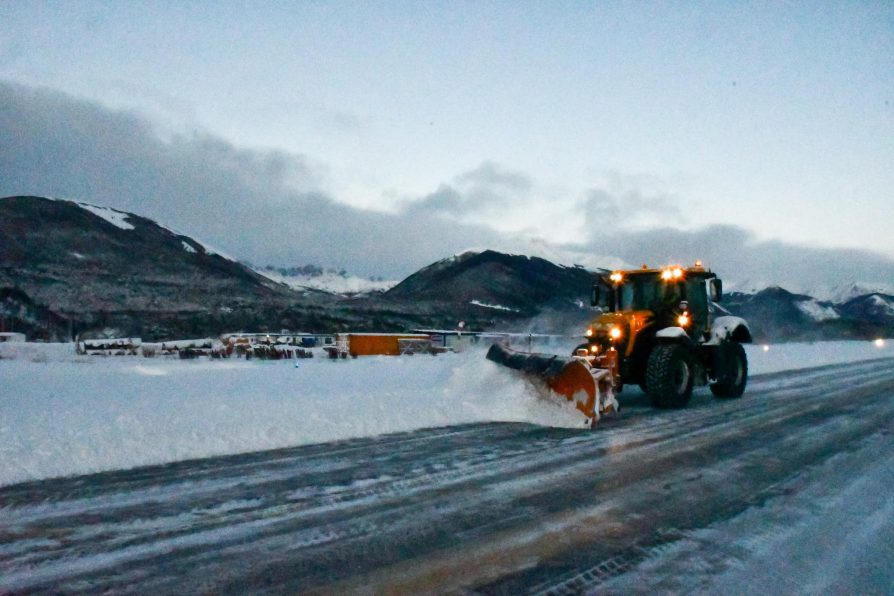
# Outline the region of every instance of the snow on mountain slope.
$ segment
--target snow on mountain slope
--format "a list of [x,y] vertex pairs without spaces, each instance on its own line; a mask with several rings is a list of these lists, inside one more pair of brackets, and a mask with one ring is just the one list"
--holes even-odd
[[852,283],[840,284],[825,288],[815,288],[805,292],[809,295],[822,301],[840,304],[860,296],[877,293],[894,295],[894,284],[859,282],[850,282]]
[[124,230],[131,230],[135,229],[133,225],[127,222],[128,214],[117,210],[106,207],[101,207],[90,204],[77,202],[78,206],[94,214],[115,226]]
[[[47,197],[46,200],[70,202],[95,215],[123,230],[133,230],[136,228],[127,219],[134,214],[115,209],[57,197]],[[178,236],[188,238],[207,254],[219,256],[233,262],[237,262],[236,259],[200,240],[192,237],[150,218],[139,216],[143,219]],[[183,249],[191,253],[197,253],[196,248],[183,240]]]
[[272,280],[297,290],[312,289],[342,295],[350,295],[374,292],[382,292],[386,291],[398,283],[397,281],[376,280],[340,274],[335,272],[325,272],[319,275],[301,275],[297,276],[283,275],[279,272],[267,269],[255,269],[256,272]]
[[873,305],[878,307],[881,311],[890,316],[894,316],[894,301],[885,298],[879,295],[873,295],[870,299]]
[[[156,221],[150,220],[160,227],[178,236],[187,237],[207,254],[219,256],[234,263],[239,263],[236,259],[225,252],[199,239],[187,235],[171,227]],[[183,246],[187,252],[196,253],[195,247],[184,241]]]
[[490,304],[482,302],[478,300],[471,300],[470,304],[485,308],[506,311],[515,312],[519,310],[508,307],[494,304]]
[[823,321],[832,320],[840,318],[839,313],[830,305],[824,305],[814,299],[797,302],[796,307],[809,317],[816,321]]
[[[894,285],[880,282],[855,282],[850,282],[818,286],[806,286],[795,283],[783,283],[782,287],[791,293],[810,296],[817,301],[835,304],[842,304],[856,297],[877,293],[894,295]],[[747,294],[754,294],[769,288],[780,287],[779,283],[772,283],[760,280],[748,280],[732,281],[724,280],[725,290],[739,292]]]

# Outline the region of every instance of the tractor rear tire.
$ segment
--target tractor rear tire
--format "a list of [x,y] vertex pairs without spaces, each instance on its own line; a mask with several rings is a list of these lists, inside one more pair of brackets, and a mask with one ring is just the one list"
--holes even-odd
[[720,359],[725,369],[716,373],[717,381],[709,386],[715,397],[728,398],[740,398],[744,392],[747,383],[748,369],[747,359],[743,346],[738,343],[733,342],[722,344],[717,348],[724,351]]
[[694,374],[693,357],[691,351],[683,344],[660,344],[653,349],[648,360],[646,374],[646,386],[652,402],[653,406],[660,408],[681,408],[686,406],[690,400],[693,388]]

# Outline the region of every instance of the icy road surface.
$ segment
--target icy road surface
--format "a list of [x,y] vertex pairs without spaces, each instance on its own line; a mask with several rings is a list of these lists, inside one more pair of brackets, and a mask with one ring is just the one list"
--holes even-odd
[[0,488],[0,592],[229,593],[407,593],[754,592],[891,593],[894,580],[894,369],[889,359],[764,375],[753,378],[743,399],[722,402],[701,389],[685,411],[653,411],[639,392],[624,393],[622,416],[602,423],[596,431],[548,428],[518,423],[474,424],[22,484]]

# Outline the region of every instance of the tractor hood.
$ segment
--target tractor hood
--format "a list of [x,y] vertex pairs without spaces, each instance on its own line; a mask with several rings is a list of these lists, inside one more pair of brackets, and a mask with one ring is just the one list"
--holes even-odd
[[634,311],[614,312],[604,313],[598,316],[588,327],[585,334],[591,343],[596,343],[606,347],[612,346],[622,353],[629,354],[632,350],[637,334],[654,320],[654,313],[649,310],[636,310]]

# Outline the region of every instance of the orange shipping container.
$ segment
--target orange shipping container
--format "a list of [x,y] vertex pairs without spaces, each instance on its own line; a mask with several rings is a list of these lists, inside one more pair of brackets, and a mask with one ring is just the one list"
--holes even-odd
[[423,334],[389,334],[367,333],[352,333],[348,334],[340,334],[339,340],[343,337],[347,338],[348,347],[348,351],[352,357],[367,355],[400,355],[401,351],[400,347],[399,340],[403,339],[420,340],[428,340],[430,336]]

